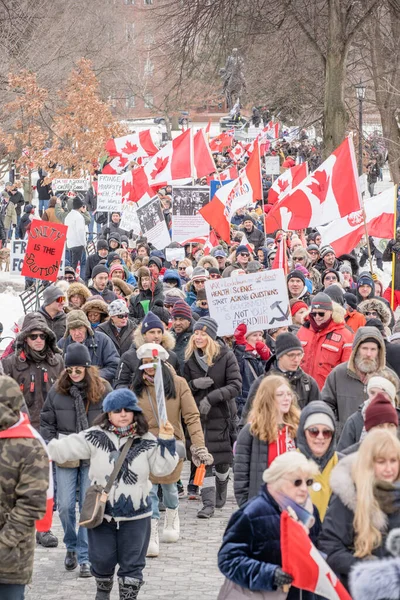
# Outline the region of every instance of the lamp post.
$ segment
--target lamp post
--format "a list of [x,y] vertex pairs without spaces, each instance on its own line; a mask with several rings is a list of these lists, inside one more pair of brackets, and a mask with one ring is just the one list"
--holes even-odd
[[366,90],[366,86],[360,81],[359,83],[355,85],[356,91],[356,95],[358,99],[359,103],[359,145],[358,168],[360,177],[363,173],[363,101],[365,97]]

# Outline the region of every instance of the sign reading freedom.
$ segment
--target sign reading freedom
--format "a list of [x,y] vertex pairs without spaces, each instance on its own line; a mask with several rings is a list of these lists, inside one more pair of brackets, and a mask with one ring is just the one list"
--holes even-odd
[[66,235],[68,227],[62,224],[51,223],[47,225],[42,220],[32,220],[31,227],[28,236],[28,241],[24,260],[21,272],[22,276],[55,282],[59,271],[66,239]]
[[289,325],[292,323],[285,275],[283,269],[275,269],[246,275],[237,275],[232,277],[206,281],[205,290],[209,306],[210,316],[218,322],[218,336],[231,336],[239,324],[246,324],[248,332],[260,331]]

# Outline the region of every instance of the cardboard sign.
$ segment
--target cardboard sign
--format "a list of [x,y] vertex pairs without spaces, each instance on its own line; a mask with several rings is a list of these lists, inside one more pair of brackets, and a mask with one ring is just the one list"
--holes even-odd
[[52,189],[54,194],[59,192],[80,191],[87,191],[89,188],[89,180],[81,178],[83,179],[54,179],[51,183]]
[[97,211],[112,212],[121,212],[122,208],[122,175],[108,175],[100,174],[98,178],[97,207]]
[[174,187],[173,188],[172,213],[172,240],[179,243],[191,238],[201,236],[208,236],[210,229],[209,225],[198,211],[209,202],[209,188],[205,186],[201,186],[195,187],[191,186],[185,187]]
[[61,265],[62,257],[66,242],[66,236],[68,227],[62,224],[51,223],[47,225],[44,221],[38,220],[33,220],[31,226],[28,236],[26,251],[21,271],[22,276],[55,282],[58,276]]
[[251,332],[290,325],[292,322],[286,280],[283,269],[275,269],[246,275],[239,275],[227,278],[206,281],[205,288],[211,317],[218,322],[218,336],[228,336],[233,334],[237,326],[242,323],[247,324],[247,330]]
[[165,252],[166,260],[169,262],[174,261],[172,260],[178,261],[183,260],[185,257],[185,248],[183,247],[181,248],[165,248]]
[[140,235],[140,224],[137,215],[137,204],[133,202],[127,201],[122,204],[122,213],[120,225],[121,229],[128,231],[132,231],[136,235]]
[[279,175],[280,173],[280,160],[279,156],[266,156],[265,159],[265,170],[267,175]]

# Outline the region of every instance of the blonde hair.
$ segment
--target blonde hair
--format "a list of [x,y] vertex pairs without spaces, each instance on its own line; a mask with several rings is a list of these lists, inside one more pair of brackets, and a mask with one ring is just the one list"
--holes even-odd
[[313,476],[319,474],[319,469],[315,462],[309,459],[304,455],[299,452],[287,452],[275,458],[269,467],[263,473],[263,481],[268,484],[272,484],[276,483],[286,475],[300,472],[307,476]]
[[[202,349],[204,353],[204,360],[208,366],[212,366],[219,354],[222,347],[207,334],[207,345]],[[190,358],[197,348],[195,344],[194,338],[194,334],[190,337],[185,353],[185,359],[186,361]]]
[[357,500],[353,523],[355,534],[355,557],[362,558],[370,555],[382,542],[382,533],[374,524],[373,515],[382,512],[374,495],[374,488],[376,481],[374,470],[374,463],[379,458],[386,458],[394,454],[396,455],[400,466],[400,443],[395,434],[387,430],[377,429],[370,431],[361,444],[352,468],[352,477],[357,493]]
[[282,376],[276,375],[269,375],[263,379],[256,393],[254,400],[253,405],[248,417],[251,433],[262,441],[270,443],[277,440],[279,428],[277,403],[275,395],[278,388],[283,385],[287,386],[292,392],[293,398],[289,411],[284,417],[283,422],[288,428],[291,436],[295,439],[300,419],[300,411],[297,404],[297,398],[291,387],[289,382]]

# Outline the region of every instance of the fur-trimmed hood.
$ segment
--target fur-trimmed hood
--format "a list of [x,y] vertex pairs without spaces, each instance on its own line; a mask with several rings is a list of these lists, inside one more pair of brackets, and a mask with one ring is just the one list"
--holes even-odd
[[86,286],[78,282],[73,282],[75,283],[70,284],[67,291],[67,297],[69,302],[71,298],[74,295],[79,295],[83,297],[85,301],[86,302],[92,295],[89,290]]
[[[357,458],[357,453],[354,453],[340,460],[336,466],[332,471],[330,479],[330,486],[333,493],[337,495],[345,506],[354,513],[356,508],[357,500],[357,492],[352,474],[352,470],[354,463]],[[383,532],[387,525],[387,517],[380,509],[372,514],[372,519],[373,523],[376,528]]]
[[386,364],[386,351],[384,341],[382,336],[378,329],[375,327],[364,326],[359,328],[356,332],[354,337],[351,355],[348,362],[348,367],[351,371],[356,372],[355,363],[355,358],[358,348],[367,338],[373,338],[376,342],[379,348],[378,357],[378,371],[384,368]]
[[83,312],[87,315],[89,311],[97,311],[101,313],[101,315],[106,315],[104,316],[108,317],[108,306],[106,302],[99,298],[93,298],[93,296],[91,300],[90,298],[82,307]]
[[[344,318],[346,314],[346,309],[345,309],[337,303],[333,301],[332,302],[333,310],[332,314],[332,318],[333,322],[337,324],[341,324],[344,323]],[[312,307],[310,307],[308,313],[308,314],[312,311]],[[301,300],[300,296],[298,299]]]
[[[161,345],[165,350],[170,351],[174,349],[176,341],[173,335],[169,331],[165,330],[162,337]],[[134,332],[133,336],[133,340],[135,345],[137,349],[146,343],[146,342],[141,332],[141,325],[139,325]]]
[[43,315],[37,311],[26,315],[23,322],[21,330],[15,339],[15,350],[16,354],[20,354],[24,347],[25,340],[32,331],[42,331],[47,337],[47,344],[50,350],[55,354],[61,353],[61,351],[57,346],[57,341],[56,336],[53,331],[49,328]]
[[206,256],[201,257],[197,264],[197,267],[201,267],[206,268],[205,265],[206,263],[210,263],[212,268],[219,268],[218,262],[216,258],[215,257],[210,255],[206,255]]
[[387,306],[379,298],[375,297],[370,299],[365,300],[358,305],[358,309],[365,317],[365,313],[371,311],[371,310],[376,311],[380,319],[385,327],[388,327],[391,321],[391,313]]
[[122,292],[126,299],[127,298],[133,293],[133,287],[126,283],[126,282],[119,278],[114,277],[112,281]]
[[338,255],[337,260],[341,262],[347,262],[349,263],[352,270],[352,273],[353,277],[357,276],[359,269],[359,267],[357,259],[354,255],[350,254],[343,254],[339,256]]

